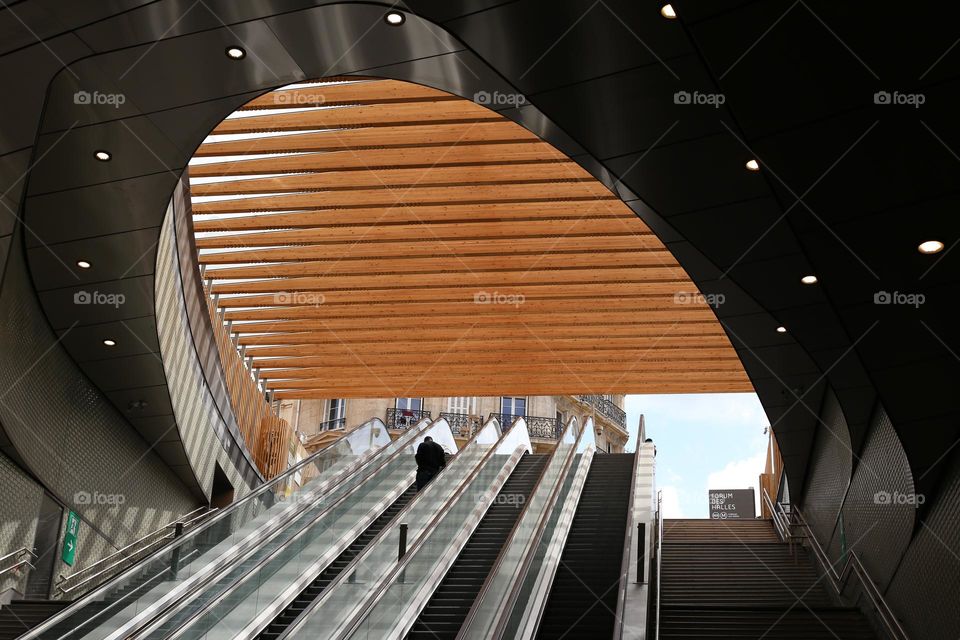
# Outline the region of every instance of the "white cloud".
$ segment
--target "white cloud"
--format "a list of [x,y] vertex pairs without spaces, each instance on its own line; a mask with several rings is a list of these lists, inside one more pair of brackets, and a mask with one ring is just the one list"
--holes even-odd
[[753,488],[755,492],[756,507],[759,511],[759,476],[764,470],[766,458],[766,446],[747,458],[730,462],[722,469],[711,473],[707,476],[706,489],[740,489]]
[[680,493],[677,487],[669,485],[658,488],[662,493],[662,503],[661,507],[663,511],[663,517],[669,519],[685,518],[684,517],[680,503]]

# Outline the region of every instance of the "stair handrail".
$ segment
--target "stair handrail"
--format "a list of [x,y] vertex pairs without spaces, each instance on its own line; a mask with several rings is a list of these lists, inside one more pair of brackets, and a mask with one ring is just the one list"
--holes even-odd
[[[23,565],[35,570],[35,567],[30,560],[36,560],[38,556],[32,549],[25,546],[0,557],[0,564],[12,559],[17,561],[10,565],[0,569],[0,580],[9,573],[20,569]],[[21,557],[26,554],[26,558]]]
[[[202,506],[168,523],[123,547],[111,554],[67,576],[59,573],[56,585],[56,590],[68,596],[73,592],[128,562],[135,561],[138,555],[148,550],[153,546],[176,537],[176,525],[180,524],[185,529],[208,517],[217,512],[218,508],[211,509],[206,506]],[[106,567],[89,575],[90,570],[106,563]],[[75,580],[77,581],[69,586],[64,586]],[[82,580],[77,580],[81,576],[85,576]],[[172,527],[174,531],[168,531]],[[140,547],[133,551],[134,547]]]
[[[631,482],[629,491],[627,519],[620,573],[620,581],[617,605],[615,615],[614,639],[621,639],[623,632],[623,619],[626,603],[627,591],[629,579],[631,553],[633,545],[633,535],[636,524],[634,520],[637,478],[642,443],[638,441],[634,456],[634,460],[630,478]],[[638,582],[642,580],[643,576],[637,575]],[[638,535],[637,544],[643,544]],[[638,547],[638,554],[643,554]]]
[[662,490],[657,491],[656,534],[655,554],[656,578],[653,584],[655,589],[654,596],[655,599],[654,604],[655,624],[653,636],[653,640],[659,640],[660,628],[661,590],[663,526],[662,494]]
[[[281,487],[297,473],[315,462],[326,452],[340,442],[341,438],[307,457],[278,475],[268,480],[225,508],[219,510],[216,517],[207,519],[187,535],[177,538],[178,542],[186,537],[198,535],[212,525],[213,521],[219,521],[259,496]],[[166,546],[155,550],[145,557],[140,559],[132,565],[74,601],[67,607],[22,636],[22,640],[37,640],[41,634],[75,613],[117,582],[125,579],[131,575],[144,563],[152,561],[165,551]],[[377,423],[384,424],[378,419],[374,418],[345,433],[344,437],[368,425],[375,427]],[[367,451],[349,468],[358,468],[374,450]]]
[[[786,535],[788,539],[807,540],[811,549],[828,581],[838,596],[842,595],[851,575],[855,575],[861,585],[861,590],[869,599],[888,637],[894,640],[909,640],[909,637],[857,554],[852,550],[846,551],[843,567],[838,572],[817,539],[802,512],[796,505],[789,504],[789,513],[782,502],[776,502],[775,507],[770,513],[778,515],[786,525]],[[773,502],[765,488],[763,488],[764,501],[769,505]],[[793,531],[793,527],[800,527],[805,535],[799,536]]]

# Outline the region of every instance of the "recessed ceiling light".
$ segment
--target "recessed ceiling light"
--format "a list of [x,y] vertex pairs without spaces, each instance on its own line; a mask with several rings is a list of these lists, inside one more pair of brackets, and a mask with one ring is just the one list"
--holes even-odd
[[756,159],[751,159],[745,163],[746,168],[751,171],[758,171],[760,167]]
[[80,260],[76,262],[77,266],[83,269],[88,269],[92,266],[90,262],[84,260]]
[[246,55],[245,50],[239,47],[234,46],[226,48],[226,55],[230,58],[236,60],[243,59]]
[[661,8],[660,12],[662,16],[668,19],[676,19],[677,15],[674,9],[671,4],[666,4]]
[[806,275],[801,278],[801,283],[809,285],[815,284],[818,282],[818,278],[814,275]]
[[919,251],[924,254],[933,254],[938,253],[944,249],[944,245],[942,242],[935,240],[930,240],[921,243],[918,247]]
[[402,24],[405,20],[405,16],[401,13],[393,11],[386,14],[385,19],[387,23],[393,26],[397,26]]
[[779,333],[786,333],[786,328],[783,326],[778,326],[775,330]]
[[104,150],[97,150],[94,155],[97,160],[104,162],[108,161],[113,157],[110,153]]
[[115,341],[111,339],[104,339],[103,342],[104,345],[109,346],[111,347],[116,345],[116,341]]

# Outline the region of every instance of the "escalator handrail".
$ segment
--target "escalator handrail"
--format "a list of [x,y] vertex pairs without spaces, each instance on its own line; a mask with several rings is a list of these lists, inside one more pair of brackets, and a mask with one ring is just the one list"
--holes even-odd
[[[174,545],[182,545],[224,518],[229,516],[237,509],[274,487],[287,480],[317,459],[339,443],[339,439],[314,453],[269,481],[263,484],[227,507],[220,509],[218,513],[187,533],[156,549],[153,553],[134,563],[126,569],[75,601],[61,611],[21,636],[18,640],[32,640],[39,638],[39,634],[58,624],[92,602],[99,596],[113,588],[116,584],[128,578],[143,566],[165,553]],[[328,483],[342,476],[344,472],[351,472],[363,464],[380,449],[371,448],[333,478],[324,482]],[[384,423],[376,418],[362,424],[350,432],[378,423],[386,430]]]
[[[225,588],[221,594],[204,605],[171,631],[167,632],[164,638],[173,638],[182,633],[214,606],[221,602],[250,578],[255,575],[260,568],[275,558],[297,540],[320,519],[355,493],[364,484],[400,456],[408,455],[405,444],[385,459],[377,462],[375,467],[363,470],[365,478],[331,504],[324,507],[322,511],[305,523],[287,540],[276,549],[262,558]],[[159,624],[191,603],[184,597],[153,619],[128,636],[132,640],[150,632]],[[425,418],[416,425],[406,430],[404,436],[413,433],[406,440],[415,440],[421,432],[429,430],[438,421],[430,422]],[[267,541],[280,533],[283,526],[269,533],[254,549],[250,549],[246,556]],[[189,593],[195,593],[209,584],[209,580],[191,589]],[[239,557],[231,559],[231,567],[245,558]],[[221,574],[230,567],[221,567]],[[390,507],[388,502],[383,509]],[[259,630],[250,635],[255,636]]]
[[[471,472],[460,484],[456,491],[447,499],[428,524],[422,528],[422,532],[408,549],[405,557],[407,561],[420,546],[428,533],[446,513],[449,506],[453,505],[471,483],[483,469],[486,464],[499,448],[499,444],[510,435],[519,422],[518,420],[509,430],[501,431],[498,439],[482,457]],[[335,588],[344,582],[364,557],[367,550],[371,549],[387,535],[391,528],[385,526],[374,539],[369,542],[365,550],[354,558],[324,590],[282,633],[276,640],[285,640],[300,627]],[[340,629],[341,636],[345,633],[349,634],[353,627],[355,619],[366,610],[366,604],[376,602],[385,588],[383,579],[381,579],[370,595],[354,606],[349,616],[347,624]],[[474,442],[487,425],[492,423],[499,430],[499,421],[491,417],[471,438],[461,451],[465,451],[469,445]],[[416,500],[412,500],[403,510],[394,517],[393,522],[400,522],[404,514],[410,510]]]
[[[270,605],[257,615],[257,619],[263,618],[267,622],[256,625],[259,627],[252,631],[251,625],[247,625],[235,638],[253,638],[272,623],[273,619],[277,617],[299,594],[302,589],[291,593],[291,598],[284,597],[285,592],[278,595]],[[269,560],[269,557],[260,562],[254,567],[242,578],[233,585],[213,602],[186,621],[176,630],[166,637],[172,637],[193,623],[197,618],[201,614],[216,602],[222,601],[222,599],[230,594],[246,577],[255,574],[258,568]],[[421,428],[421,424],[430,419],[424,418],[416,425],[408,429],[405,433],[415,432],[420,433],[431,430],[441,422],[448,424],[445,419],[439,418],[428,423],[425,427]],[[370,475],[380,470],[397,456],[405,454],[404,449],[400,449],[372,473]],[[468,442],[451,457],[450,461],[456,459],[462,452],[473,440],[477,434],[475,434]],[[318,575],[327,568],[324,568],[314,572],[314,575],[309,578],[303,586],[304,589]],[[339,504],[346,496],[351,494],[358,489],[359,485],[335,503]],[[406,510],[406,507],[394,517],[398,517]],[[416,435],[409,439],[414,440],[420,436]],[[314,523],[315,519],[306,526],[308,527]],[[289,541],[282,546],[284,549],[289,543]],[[362,531],[356,534],[358,537]],[[331,505],[331,508],[336,505]],[[271,554],[271,557],[276,554]]]
[[[483,601],[491,587],[492,578],[496,575],[498,570],[505,560],[505,553],[523,521],[524,516],[532,501],[528,500],[513,526],[484,581],[469,611],[462,624],[457,636],[458,640],[462,638],[464,632],[477,614],[477,605]],[[575,454],[579,439],[585,430],[580,431],[569,454],[562,471],[558,478],[564,477]],[[536,484],[531,490],[530,495],[535,495],[543,480],[543,474],[549,466],[549,460]],[[571,418],[565,431],[558,440],[558,444],[567,430],[578,427],[576,418]],[[543,513],[548,513],[549,509],[545,508]],[[555,448],[553,456],[559,448]],[[533,533],[537,534],[537,528]]]
[[[93,603],[97,598],[132,576],[144,566],[158,559],[173,548],[184,545],[217,522],[230,515],[238,508],[277,484],[290,478],[291,474],[301,470],[305,464],[315,462],[317,457],[338,444],[339,440],[314,454],[231,505],[219,511],[217,515],[189,532],[177,538],[128,568],[23,635],[17,640],[35,640],[52,628]],[[385,447],[369,448],[333,476],[314,485],[305,485],[304,490],[308,496],[322,493],[363,466]],[[246,536],[240,544],[250,547],[252,539],[259,531],[262,538],[280,527],[282,521],[303,513],[310,505],[305,503],[299,508],[292,504],[282,513],[278,513]],[[94,617],[100,618],[108,611],[118,605],[128,606],[129,602],[118,600],[96,611]],[[378,423],[385,429],[381,420],[375,418],[364,423],[358,429]],[[143,617],[144,611],[121,627],[129,627],[133,621]],[[205,567],[187,580],[194,580],[205,571]],[[184,585],[174,588],[170,593],[183,589]],[[108,637],[113,638],[117,632]],[[293,513],[286,513],[292,509]]]
[[[562,542],[561,553],[556,556],[556,563],[552,570],[549,582],[545,583],[544,593],[533,597],[539,600],[537,610],[533,613],[528,606],[525,614],[528,618],[533,620],[534,625],[526,627],[527,635],[517,637],[535,638],[547,604],[549,594],[552,589],[553,583],[556,577],[556,571],[559,565],[562,553],[562,548],[565,548],[567,535],[569,535],[573,520],[579,507],[583,489],[594,457],[605,452],[594,444],[593,447],[584,451],[583,456],[588,458],[584,464],[582,457],[580,468],[576,471],[577,475],[582,473],[582,477],[574,476],[572,482],[580,484],[577,488],[571,487],[571,491],[576,491],[575,499],[570,503],[565,504],[559,518],[569,516],[568,520],[565,525],[566,530]],[[539,548],[539,543],[531,552],[531,558],[536,554],[536,548]],[[509,622],[509,616],[505,619]]]
[[[510,618],[509,614],[515,605],[524,582],[530,569],[533,558],[549,521],[552,510],[556,507],[556,503],[565,480],[577,456],[577,449],[589,426],[592,433],[592,420],[588,420],[580,431],[569,453],[557,482],[552,490],[545,508],[530,539],[518,572],[514,578],[514,582],[500,617],[494,629],[492,638],[497,639],[502,638]],[[579,505],[579,496],[574,504]]]
[[[627,588],[629,581],[630,564],[633,542],[633,534],[636,526],[635,515],[636,486],[638,475],[641,448],[643,444],[640,440],[640,434],[638,430],[638,438],[631,475],[631,483],[629,491],[627,518],[620,573],[620,583],[618,591],[618,600],[615,612],[615,618],[613,640],[618,640],[622,638],[624,622],[623,618],[626,604]],[[643,576],[637,574],[637,583],[642,582]],[[638,546],[638,556],[642,552]],[[637,544],[644,542],[638,539]]]

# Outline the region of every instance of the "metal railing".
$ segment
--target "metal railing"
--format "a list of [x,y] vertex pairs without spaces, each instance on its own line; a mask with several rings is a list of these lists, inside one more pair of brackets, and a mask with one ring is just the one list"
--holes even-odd
[[[641,456],[641,447],[639,442],[634,453],[634,459],[631,472],[628,500],[628,509],[620,574],[620,583],[618,593],[618,601],[615,618],[614,638],[622,638],[629,579],[631,556],[635,537],[638,557],[637,572],[637,583],[644,581],[640,564],[645,558],[646,552],[646,543],[640,529],[635,530],[635,516],[637,510],[635,506],[637,478]],[[597,448],[598,453],[603,451]]]
[[424,419],[432,419],[431,412],[420,409],[411,409],[389,408],[386,411],[386,417],[385,424],[388,429],[404,430],[417,424]]
[[511,426],[516,419],[522,418],[526,421],[529,437],[536,438],[558,440],[562,434],[563,430],[563,426],[561,420],[555,417],[550,417],[518,415],[503,413],[490,413],[488,418],[496,418],[505,429]]
[[455,436],[469,437],[483,426],[485,423],[481,416],[460,413],[446,412],[440,412],[439,417],[446,420]]
[[[843,593],[852,575],[856,577],[861,591],[868,599],[887,637],[893,640],[910,640],[894,613],[855,552],[850,550],[845,553],[845,561],[839,573],[820,544],[799,508],[793,505],[785,505],[780,502],[774,502],[764,487],[762,491],[762,499],[771,513],[773,522],[782,540],[791,544],[802,544],[806,541],[818,562],[824,575],[836,594],[842,601],[844,597]],[[794,532],[795,527],[800,528],[804,533],[800,536]]]
[[660,626],[662,549],[663,531],[662,490],[657,492],[657,507],[655,521],[654,542],[654,557],[650,567],[651,572],[655,572],[655,576],[651,577],[650,584],[652,588],[650,593],[653,627],[651,635],[654,640],[659,640]]
[[56,584],[56,591],[68,596],[73,596],[82,589],[95,587],[121,570],[156,550],[165,543],[178,537],[188,528],[194,526],[218,510],[217,508],[209,509],[205,506],[197,509],[119,549],[112,554],[67,576],[59,575]]
[[318,433],[326,431],[337,430],[341,430],[345,429],[346,419],[344,416],[336,419],[324,421],[319,424],[317,430]]
[[[14,575],[19,582],[31,570],[36,568],[30,560],[37,560],[37,554],[31,549],[26,547],[22,547],[1,557],[0,558],[0,583]],[[26,572],[22,571],[24,567],[28,568]]]
[[596,409],[598,413],[616,424],[621,428],[626,429],[626,412],[608,399],[601,395],[578,395],[577,398],[581,401],[591,405]]

